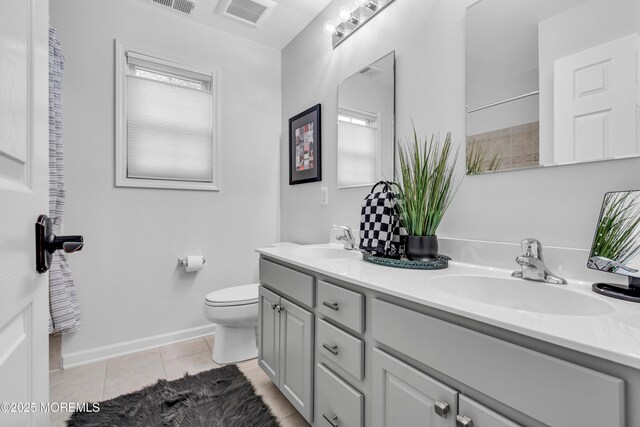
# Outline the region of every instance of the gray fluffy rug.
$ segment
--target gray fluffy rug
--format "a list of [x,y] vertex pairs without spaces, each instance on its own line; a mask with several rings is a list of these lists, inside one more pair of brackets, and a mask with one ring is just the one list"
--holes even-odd
[[278,425],[267,406],[255,392],[252,386],[235,365],[229,365],[169,382],[161,379],[155,384],[135,392],[117,397],[100,403],[100,412],[75,412],[66,424],[71,427],[78,426],[92,427],[121,426],[152,427],[158,426],[247,427],[269,427]]

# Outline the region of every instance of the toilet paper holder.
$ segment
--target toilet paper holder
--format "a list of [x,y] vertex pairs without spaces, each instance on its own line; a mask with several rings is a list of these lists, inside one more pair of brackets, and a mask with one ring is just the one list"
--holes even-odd
[[[178,265],[181,266],[186,267],[187,265],[187,257],[179,257],[178,260]],[[202,263],[205,264],[206,262],[206,260],[203,256]]]

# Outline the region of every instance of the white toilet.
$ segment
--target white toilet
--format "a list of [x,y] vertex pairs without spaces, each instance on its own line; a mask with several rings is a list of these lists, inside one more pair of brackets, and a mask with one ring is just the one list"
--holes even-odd
[[204,314],[207,319],[216,324],[215,342],[212,354],[213,361],[219,364],[225,364],[234,363],[254,358],[258,356],[257,341],[258,309],[258,295],[259,283],[224,288],[213,292],[206,295],[204,306]]

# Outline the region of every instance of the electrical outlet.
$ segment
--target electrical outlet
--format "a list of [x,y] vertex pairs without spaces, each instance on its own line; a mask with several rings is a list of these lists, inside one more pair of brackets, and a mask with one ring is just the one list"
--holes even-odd
[[328,206],[329,202],[328,197],[329,197],[328,192],[328,187],[321,187],[321,194],[320,205],[323,206]]

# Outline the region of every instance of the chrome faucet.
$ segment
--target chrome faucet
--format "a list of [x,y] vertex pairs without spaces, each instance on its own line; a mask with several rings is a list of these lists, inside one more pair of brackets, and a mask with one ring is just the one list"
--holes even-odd
[[347,226],[333,225],[333,228],[341,230],[343,234],[336,236],[336,240],[340,241],[344,244],[344,249],[349,250],[356,249],[355,239],[352,232],[351,228]]
[[523,255],[517,257],[516,262],[521,266],[522,270],[513,272],[511,276],[525,279],[545,282],[555,284],[567,284],[565,279],[554,274],[549,271],[544,262],[541,243],[537,239],[528,238],[521,241],[521,246],[523,251]]

